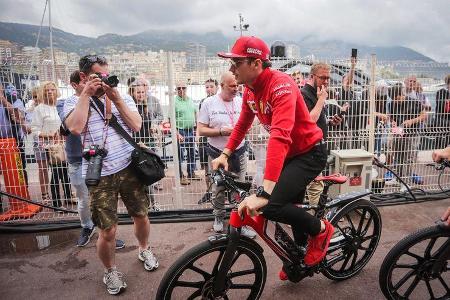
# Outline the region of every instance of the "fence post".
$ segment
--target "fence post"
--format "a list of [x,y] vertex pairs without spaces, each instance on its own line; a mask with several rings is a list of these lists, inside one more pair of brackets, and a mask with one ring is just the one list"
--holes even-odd
[[375,79],[376,73],[376,56],[375,54],[371,54],[371,67],[369,93],[369,110],[370,114],[369,115],[369,146],[368,144],[369,149],[368,149],[370,153],[374,153],[375,135],[375,102],[376,92],[375,85],[376,77]]
[[174,98],[175,94],[174,93],[175,88],[174,79],[173,69],[172,52],[168,51],[167,54],[167,65],[168,87],[169,107],[169,111],[171,127],[172,147],[174,170],[175,178],[174,176],[175,184],[174,190],[175,192],[175,209],[181,209],[183,205],[181,195],[181,186],[180,181],[181,175],[178,167],[179,163],[178,148],[178,144],[176,124],[176,118]]

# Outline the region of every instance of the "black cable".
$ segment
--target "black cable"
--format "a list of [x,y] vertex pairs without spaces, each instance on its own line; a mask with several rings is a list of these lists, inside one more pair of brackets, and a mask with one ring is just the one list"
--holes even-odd
[[14,195],[0,190],[0,195],[2,195],[6,196],[10,198],[14,198],[28,203],[42,207],[52,209],[56,211],[64,212],[69,213],[74,213],[78,214],[78,212],[76,211],[63,208],[56,207],[47,205],[24,198],[17,195]]

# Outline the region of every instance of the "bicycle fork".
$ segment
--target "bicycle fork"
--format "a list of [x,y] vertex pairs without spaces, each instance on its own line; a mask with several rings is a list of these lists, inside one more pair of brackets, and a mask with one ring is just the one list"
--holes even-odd
[[241,233],[241,228],[237,228],[230,226],[229,237],[228,243],[217,273],[214,280],[213,285],[213,296],[216,297],[222,295],[226,288],[226,277],[232,265],[236,250],[238,246]]

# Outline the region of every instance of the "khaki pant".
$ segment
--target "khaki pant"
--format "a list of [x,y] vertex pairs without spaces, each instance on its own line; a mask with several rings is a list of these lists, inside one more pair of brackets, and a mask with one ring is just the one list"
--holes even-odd
[[307,186],[306,191],[309,200],[309,204],[312,205],[318,205],[321,193],[323,192],[324,185],[322,181],[314,181],[314,180]]

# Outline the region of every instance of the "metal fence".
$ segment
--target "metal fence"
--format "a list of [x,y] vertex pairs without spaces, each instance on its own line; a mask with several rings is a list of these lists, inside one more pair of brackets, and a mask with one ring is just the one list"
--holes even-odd
[[[333,115],[348,106],[347,114],[340,126],[329,126],[329,135],[327,143],[329,149],[364,149],[375,154],[398,172],[411,186],[428,191],[438,190],[435,170],[425,166],[431,159],[431,150],[446,146],[450,131],[447,121],[450,111],[444,100],[436,96],[437,91],[447,88],[435,71],[442,71],[442,65],[437,66],[423,63],[409,64],[407,70],[396,71],[395,62],[377,62],[375,57],[358,60],[353,72],[349,60],[326,61],[331,67],[331,78],[328,90],[329,96],[326,107],[328,114]],[[208,186],[200,160],[198,138],[194,138],[192,142],[184,142],[181,148],[182,174],[178,169],[179,140],[176,136],[175,121],[176,117],[174,101],[177,86],[185,85],[187,98],[198,108],[200,101],[206,97],[204,82],[210,78],[219,80],[221,74],[229,68],[228,62],[214,57],[206,58],[201,67],[196,68],[185,58],[169,53],[162,53],[148,61],[132,59],[126,61],[111,57],[109,66],[111,74],[116,74],[120,80],[119,89],[124,96],[128,94],[127,80],[132,77],[146,79],[150,85],[148,94],[152,97],[153,106],[160,105],[162,114],[155,114],[151,122],[151,136],[144,137],[148,143],[163,159],[166,165],[166,176],[160,183],[148,188],[152,200],[151,209],[164,210],[210,208],[208,204],[198,205],[198,201],[204,196]],[[18,167],[20,163],[2,161],[2,174],[0,180],[1,190],[16,193],[40,203],[55,204],[54,200],[60,200],[63,208],[76,211],[77,198],[65,177],[67,173],[67,164],[49,165],[47,150],[39,151],[35,133],[24,133],[23,143],[17,146],[26,166],[27,184],[20,184],[10,178],[4,178],[22,172]],[[31,62],[20,61],[4,64],[0,69],[0,80],[4,86],[9,82],[17,86],[17,94],[24,102],[27,126],[39,116],[33,115],[32,88],[41,84],[44,79],[49,79],[50,66],[43,62],[36,65]],[[261,126],[255,123],[247,136],[248,148],[247,180],[251,180],[256,186],[262,179],[265,157],[265,150],[268,134]],[[313,61],[306,59],[274,59],[273,67],[289,74],[300,72],[306,80]],[[76,213],[59,213],[47,208],[29,218],[4,218],[0,222],[35,222],[39,223],[76,218]],[[74,92],[68,81],[71,72],[77,68],[77,61],[56,66],[57,85],[62,98],[67,98]],[[374,167],[373,178],[383,181],[383,187],[376,192],[387,193],[401,190],[402,186],[383,170]],[[2,196],[0,212],[7,213],[16,201]],[[398,99],[391,99],[389,94],[398,83],[403,83]],[[422,114],[421,119],[409,128],[393,120],[405,121],[417,118]],[[420,107],[414,110],[398,101],[416,101]],[[441,181],[443,188],[449,188],[450,180],[445,175]],[[194,164],[195,174],[190,174],[187,160]],[[1,151],[8,152],[10,146],[2,142]],[[345,83],[350,71],[353,75],[353,82]],[[119,203],[119,212],[126,212],[125,206]],[[415,76],[416,84],[409,83],[410,76]],[[2,160],[13,156],[3,153]],[[193,162],[188,156],[194,152]],[[4,168],[16,168],[15,173],[10,170]],[[182,178],[190,175],[195,178]]]

